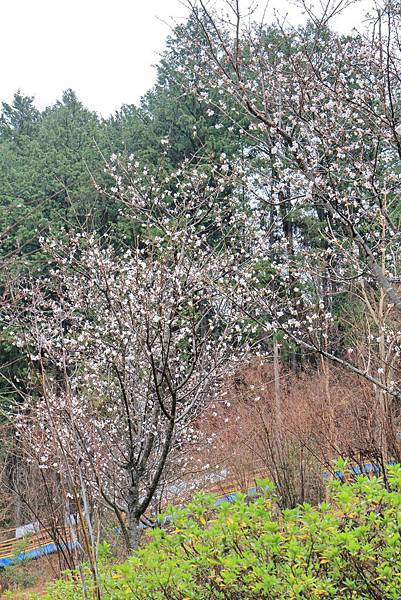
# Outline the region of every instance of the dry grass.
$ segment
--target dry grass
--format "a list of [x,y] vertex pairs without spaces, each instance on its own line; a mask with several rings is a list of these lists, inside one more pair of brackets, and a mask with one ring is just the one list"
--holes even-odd
[[267,474],[280,488],[284,505],[289,506],[305,501],[315,502],[324,498],[323,473],[330,469],[334,459],[343,456],[357,463],[382,462],[398,453],[397,443],[394,433],[398,426],[396,415],[383,421],[382,408],[370,386],[357,377],[339,370],[324,368],[297,373],[280,367],[279,380],[275,382],[273,364],[260,359],[255,359],[244,365],[225,382],[220,395],[199,425],[206,439],[213,439],[213,443],[200,445],[193,462],[209,464],[209,474],[225,468],[238,489],[248,489],[254,479],[253,473]]

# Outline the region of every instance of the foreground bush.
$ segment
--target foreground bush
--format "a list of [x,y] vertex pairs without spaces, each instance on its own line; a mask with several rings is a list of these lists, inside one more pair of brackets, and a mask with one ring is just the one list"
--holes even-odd
[[[359,477],[352,485],[332,481],[328,487],[328,501],[315,508],[307,504],[279,513],[275,507],[273,490],[268,485],[259,496],[251,499],[241,495],[236,502],[215,507],[213,498],[200,496],[184,509],[173,512],[173,524],[170,531],[159,529],[152,532],[150,544],[118,567],[101,567],[101,585],[104,599],[179,600],[295,599],[346,598],[397,599],[401,597],[401,468],[397,466],[390,469],[387,490],[381,480]],[[78,585],[70,580],[58,582],[45,597],[49,600],[73,600],[84,597]]]

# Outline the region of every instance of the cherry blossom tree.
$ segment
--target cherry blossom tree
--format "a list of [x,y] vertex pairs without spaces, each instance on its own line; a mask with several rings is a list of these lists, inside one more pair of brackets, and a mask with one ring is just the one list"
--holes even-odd
[[[365,378],[374,386],[382,412],[380,443],[398,454],[398,445],[391,427],[392,415],[400,397],[400,325],[401,321],[399,196],[401,145],[400,14],[398,2],[377,3],[365,33],[337,34],[330,28],[332,19],[347,3],[326,2],[318,14],[304,4],[310,22],[297,30],[284,21],[268,27],[243,18],[240,2],[226,2],[227,12],[220,15],[201,0],[190,4],[198,22],[199,36],[181,37],[181,44],[186,57],[186,90],[196,94],[213,116],[220,115],[221,123],[231,122],[230,129],[238,129],[243,139],[244,189],[262,216],[260,227],[266,227],[266,244],[260,247],[260,263],[268,266],[243,283],[249,292],[242,310],[265,331],[280,332],[287,344],[319,358],[323,369],[329,360]],[[361,336],[355,344],[355,333],[348,324],[356,320],[358,314]],[[192,64],[189,50],[197,41],[197,64]],[[236,301],[239,289],[226,293]]]
[[[124,167],[114,156],[109,166],[116,183],[111,192],[140,227],[135,247],[115,249],[106,240],[83,234],[75,237],[66,245],[53,239],[43,244],[53,264],[51,275],[45,282],[26,287],[19,343],[29,350],[33,364],[33,391],[17,420],[20,438],[29,456],[44,469],[55,471],[66,480],[66,486],[78,490],[82,501],[89,506],[85,496],[114,509],[129,548],[136,548],[139,542],[140,522],[149,508],[171,458],[179,460],[179,449],[192,441],[196,434],[193,422],[204,409],[230,358],[235,359],[235,346],[243,332],[236,315],[214,284],[231,273],[234,255],[230,248],[233,232],[243,227],[244,217],[237,209],[235,197],[221,201],[228,182],[219,176],[221,165],[203,171],[188,164],[159,183],[156,176],[132,161]],[[235,257],[237,263],[242,260],[241,253]]]

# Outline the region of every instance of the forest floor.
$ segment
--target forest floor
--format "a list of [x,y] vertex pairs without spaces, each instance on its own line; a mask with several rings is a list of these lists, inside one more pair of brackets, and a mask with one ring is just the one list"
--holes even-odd
[[0,571],[0,600],[25,600],[25,598],[35,596],[40,596],[44,594],[47,585],[50,581],[59,577],[59,572],[58,557],[54,555],[45,557],[25,563],[23,567],[20,565],[18,569]]

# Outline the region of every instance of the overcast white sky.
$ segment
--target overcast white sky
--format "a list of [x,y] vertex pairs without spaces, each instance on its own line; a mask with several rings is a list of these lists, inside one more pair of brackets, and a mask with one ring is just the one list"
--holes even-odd
[[[20,88],[24,93],[35,96],[37,105],[42,108],[60,98],[63,89],[72,88],[87,107],[107,116],[124,103],[136,103],[155,81],[155,71],[152,67],[157,61],[174,18],[177,22],[185,17],[186,11],[181,0],[0,0],[2,32],[0,38],[0,55],[2,59],[0,82],[0,101],[10,101],[15,91]],[[338,27],[343,30],[360,25],[364,9],[370,0],[362,0],[360,4],[351,8]],[[274,5],[283,13],[289,12],[290,20],[295,21],[299,18],[294,8],[284,6],[286,0],[273,0]],[[244,0],[244,6],[250,3]]]

